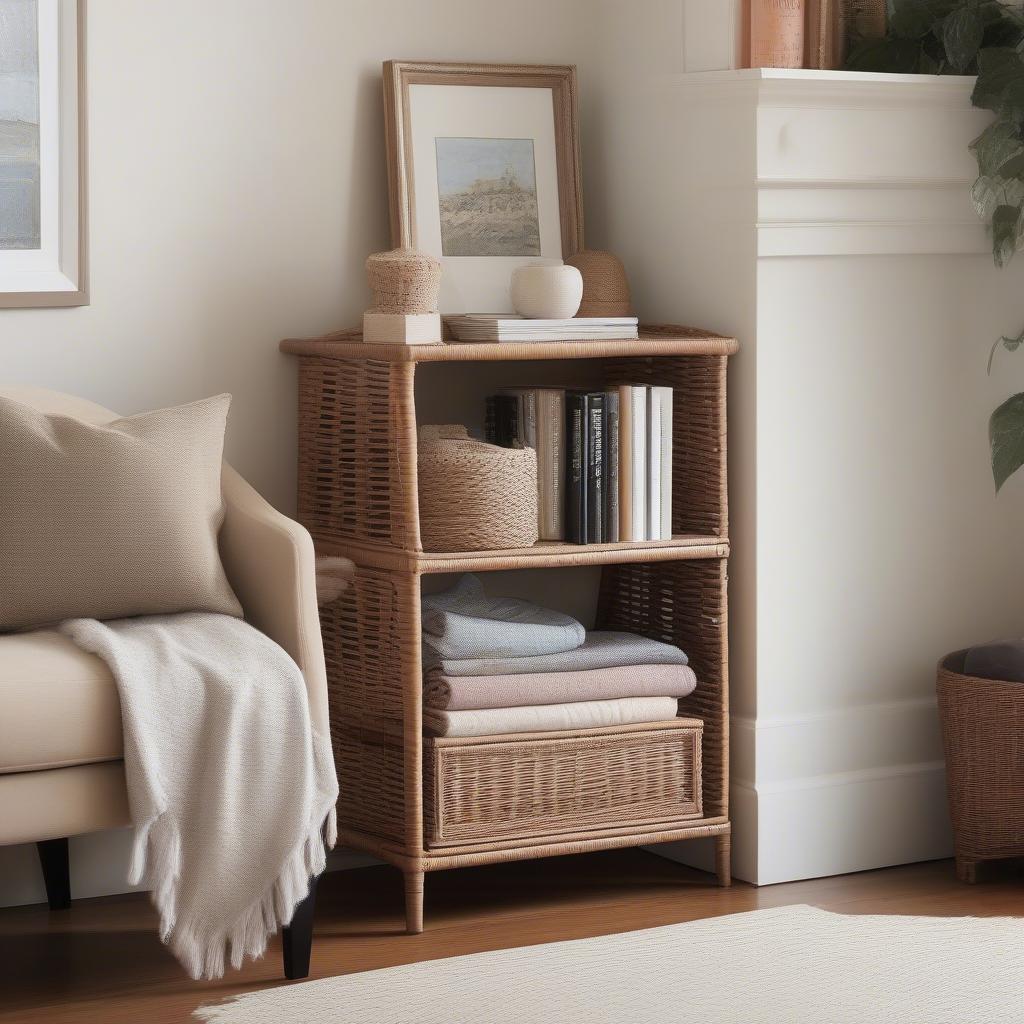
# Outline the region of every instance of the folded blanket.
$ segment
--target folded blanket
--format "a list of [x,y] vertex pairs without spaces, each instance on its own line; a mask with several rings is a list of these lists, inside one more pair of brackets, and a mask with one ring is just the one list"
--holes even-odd
[[698,680],[689,665],[662,665],[625,666],[570,672],[535,673],[497,676],[449,676],[435,669],[425,674],[424,705],[431,708],[454,710],[501,708],[635,697],[669,696],[675,698],[685,697],[693,691]]
[[561,653],[579,647],[585,639],[584,627],[570,616],[517,599],[488,597],[476,576],[465,575],[448,591],[424,597],[421,602],[423,641],[437,656],[447,659],[516,657]]
[[445,676],[478,676],[577,671],[635,665],[651,665],[688,664],[687,655],[678,647],[631,633],[604,631],[592,631],[587,633],[583,644],[572,650],[556,654],[521,657],[459,659],[440,658],[428,645],[423,646],[423,669],[439,668]]
[[589,729],[612,726],[668,721],[677,716],[677,700],[671,697],[659,696],[521,707],[480,710],[448,711],[425,709],[423,713],[424,724],[428,731],[441,736],[462,737],[534,732]]
[[228,946],[233,967],[240,967],[244,957],[259,957],[279,925],[288,924],[297,904],[307,895],[310,877],[324,870],[327,846],[336,842],[335,805],[338,789],[329,738],[312,732],[303,675],[285,651],[244,621],[223,614],[187,613],[111,621],[69,620],[59,628],[79,646],[100,656],[109,665],[119,690],[124,738],[124,766],[135,833],[129,881],[148,885],[160,916],[160,936],[194,978],[222,976]]

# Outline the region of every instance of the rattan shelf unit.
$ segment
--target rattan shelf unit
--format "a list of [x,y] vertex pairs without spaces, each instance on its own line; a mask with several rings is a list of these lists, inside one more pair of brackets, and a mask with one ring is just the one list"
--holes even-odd
[[[329,684],[331,722],[341,786],[339,809],[342,841],[396,865],[405,874],[408,929],[421,931],[424,872],[469,865],[713,836],[719,882],[729,884],[727,619],[726,362],[737,346],[734,340],[678,326],[643,327],[639,340],[521,344],[367,345],[356,331],[282,343],[281,350],[299,357],[299,519],[309,528],[320,553],[345,555],[357,565],[352,587],[321,611]],[[417,369],[420,364],[447,362],[545,363],[561,360],[605,384],[654,382],[673,386],[673,538],[666,541],[582,546],[554,542],[504,551],[425,553],[420,539],[417,490]],[[680,702],[680,718],[660,725],[457,740],[423,738],[420,632],[420,578],[433,573],[601,565],[597,628],[631,631],[675,644],[686,650],[699,679],[697,691]]]

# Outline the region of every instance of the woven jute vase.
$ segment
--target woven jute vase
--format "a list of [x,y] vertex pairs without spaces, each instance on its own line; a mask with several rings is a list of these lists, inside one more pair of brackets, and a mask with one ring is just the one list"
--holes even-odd
[[374,296],[374,304],[368,313],[417,314],[437,312],[441,265],[434,257],[410,248],[400,248],[384,252],[372,254],[366,260],[367,279]]
[[583,296],[577,313],[577,317],[626,317],[631,315],[631,303],[630,290],[625,270],[620,260],[610,252],[594,250],[583,250],[566,259],[565,263],[578,269],[583,277]]
[[470,438],[462,425],[421,426],[418,445],[418,487],[421,542],[425,551],[465,551],[529,547],[538,541],[537,453],[531,448],[510,449],[480,442]]
[[962,672],[967,651],[959,651],[945,657],[938,665],[937,694],[946,763],[947,790],[954,837],[958,877],[974,883],[978,861],[1024,856],[1024,684],[969,676]]

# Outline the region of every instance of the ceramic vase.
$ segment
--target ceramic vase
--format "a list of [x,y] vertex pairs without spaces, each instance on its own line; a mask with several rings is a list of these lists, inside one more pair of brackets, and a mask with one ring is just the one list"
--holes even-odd
[[518,314],[528,319],[566,319],[574,317],[579,308],[583,293],[583,280],[579,270],[574,267],[565,265],[536,265],[521,267],[512,272],[511,295],[513,307]]

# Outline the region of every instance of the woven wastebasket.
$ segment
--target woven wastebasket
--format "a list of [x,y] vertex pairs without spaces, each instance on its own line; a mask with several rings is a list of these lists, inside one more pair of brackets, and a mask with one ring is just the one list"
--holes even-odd
[[974,883],[979,861],[1024,856],[1024,684],[969,676],[962,673],[967,652],[960,651],[946,656],[938,665],[937,692],[946,762],[948,799],[953,828],[958,878]]

